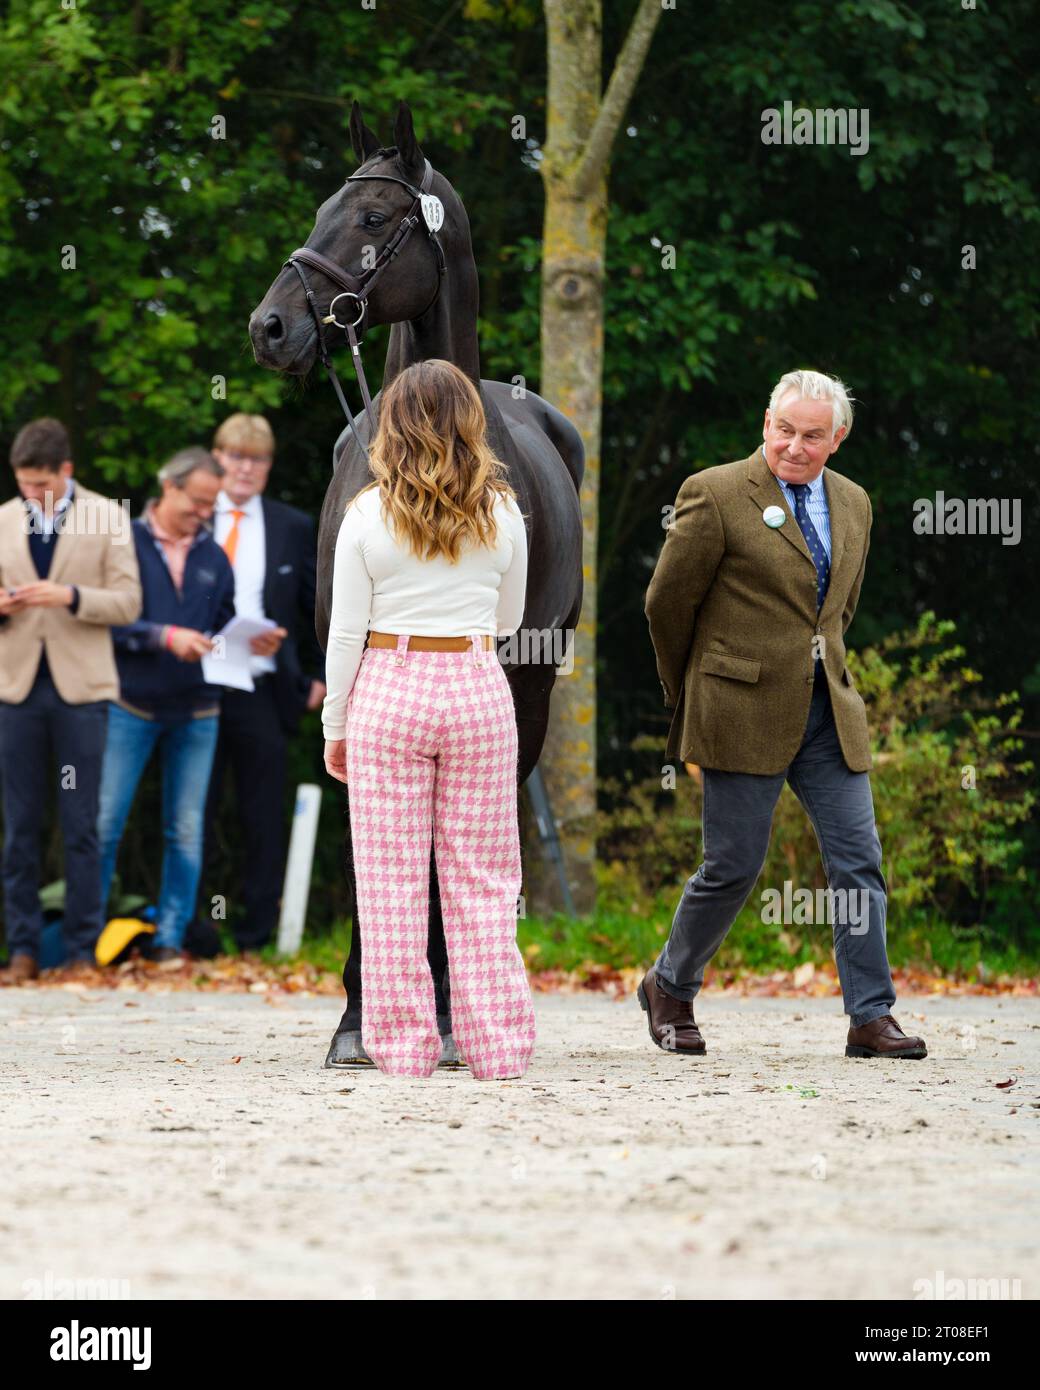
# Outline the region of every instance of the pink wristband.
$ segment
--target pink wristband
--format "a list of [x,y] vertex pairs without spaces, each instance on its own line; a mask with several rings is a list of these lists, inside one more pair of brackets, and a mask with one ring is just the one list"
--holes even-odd
[[164,641],[164,645],[168,650],[172,650],[172,640],[174,633],[179,629],[174,625],[168,625],[166,631]]

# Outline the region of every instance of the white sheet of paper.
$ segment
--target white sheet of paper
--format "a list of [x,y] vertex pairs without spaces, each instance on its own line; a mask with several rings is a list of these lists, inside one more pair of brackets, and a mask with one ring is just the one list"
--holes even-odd
[[277,626],[274,620],[245,618],[235,615],[221,632],[214,635],[214,651],[203,656],[201,663],[205,682],[253,692],[255,688],[250,669],[250,639]]

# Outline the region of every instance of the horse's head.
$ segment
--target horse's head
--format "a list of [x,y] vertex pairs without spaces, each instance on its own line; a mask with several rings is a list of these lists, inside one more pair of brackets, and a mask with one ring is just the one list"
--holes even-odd
[[[343,342],[346,323],[355,322],[359,340],[366,327],[419,318],[438,298],[444,258],[438,241],[418,210],[417,222],[392,260],[380,254],[394,247],[410,208],[427,172],[426,160],[415,136],[410,109],[401,101],[395,120],[395,146],[384,147],[366,125],[355,100],[350,119],[351,142],[363,179],[348,181],[318,209],[314,227],[303,248],[315,257],[298,261],[303,273],[286,263],[249,320],[249,333],[257,363],[265,367],[303,376],[315,362],[319,347],[318,329],[306,295],[305,282],[312,288],[318,317],[324,320],[331,310],[337,322],[324,325],[328,346]],[[443,176],[435,173],[423,191],[437,195],[443,208],[443,238],[450,243],[454,229],[469,228],[461,201]]]

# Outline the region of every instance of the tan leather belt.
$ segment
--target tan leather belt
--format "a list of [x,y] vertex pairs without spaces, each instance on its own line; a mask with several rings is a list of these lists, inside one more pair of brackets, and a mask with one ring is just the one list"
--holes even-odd
[[[468,651],[472,645],[469,636],[451,637],[429,636],[415,635],[408,638],[408,649],[419,651]],[[374,647],[396,648],[398,644],[398,635],[374,631],[369,631],[366,646]],[[495,638],[489,634],[484,634],[480,637],[484,650],[492,650],[495,645]]]

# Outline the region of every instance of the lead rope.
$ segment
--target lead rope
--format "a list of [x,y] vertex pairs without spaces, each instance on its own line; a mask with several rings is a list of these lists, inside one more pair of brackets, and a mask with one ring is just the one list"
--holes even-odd
[[[317,331],[319,358],[327,372],[360,449],[368,464],[368,451],[359,433],[356,421],[347,401],[341,384],[328,352],[323,324],[315,302],[315,296],[301,267],[293,259],[290,263],[300,278]],[[361,363],[359,345],[352,326],[349,331],[351,347],[362,388],[362,392],[371,432],[375,429],[371,402]]]
[[[362,361],[359,342],[356,335],[354,322],[347,325],[347,334],[354,364],[356,376],[361,390],[365,410],[369,420],[371,429],[375,428],[372,403]],[[362,299],[363,310],[367,301]]]

